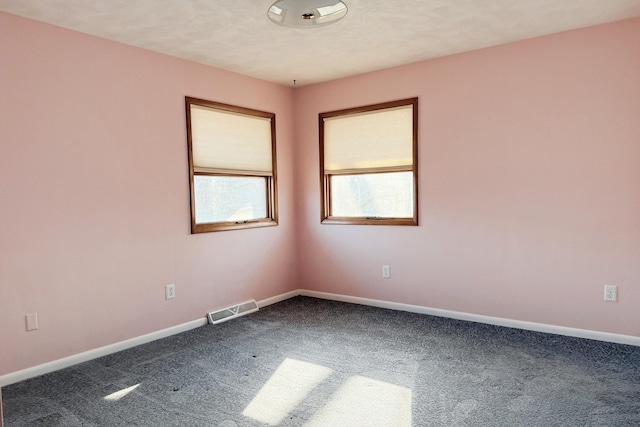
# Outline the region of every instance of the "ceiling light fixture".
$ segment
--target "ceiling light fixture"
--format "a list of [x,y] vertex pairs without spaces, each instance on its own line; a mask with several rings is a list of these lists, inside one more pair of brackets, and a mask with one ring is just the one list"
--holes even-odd
[[267,14],[270,20],[275,23],[282,26],[296,28],[313,28],[328,25],[336,22],[344,17],[347,13],[348,9],[345,3],[339,0],[276,0],[268,10]]

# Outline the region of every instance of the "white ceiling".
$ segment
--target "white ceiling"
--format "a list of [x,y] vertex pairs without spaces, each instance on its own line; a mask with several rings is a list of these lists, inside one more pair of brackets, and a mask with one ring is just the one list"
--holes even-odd
[[269,21],[266,11],[274,0],[0,0],[0,10],[82,32],[278,83],[290,85],[295,78],[300,86],[423,60],[563,31],[640,16],[640,0],[342,0],[350,7],[347,16],[333,25],[312,29],[291,29],[278,26]]

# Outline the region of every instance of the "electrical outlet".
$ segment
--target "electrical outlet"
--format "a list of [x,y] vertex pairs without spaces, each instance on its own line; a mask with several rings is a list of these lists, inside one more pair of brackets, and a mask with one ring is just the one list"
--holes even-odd
[[604,301],[613,302],[617,302],[617,286],[609,285],[605,285],[604,288]]
[[387,279],[391,277],[390,266],[388,265],[383,265],[382,268],[382,277]]
[[174,299],[175,297],[175,288],[174,284],[167,284],[165,288],[165,299],[167,300]]
[[26,322],[26,330],[29,331],[33,331],[38,329],[38,322],[37,313],[30,313],[32,314],[28,314],[25,316]]

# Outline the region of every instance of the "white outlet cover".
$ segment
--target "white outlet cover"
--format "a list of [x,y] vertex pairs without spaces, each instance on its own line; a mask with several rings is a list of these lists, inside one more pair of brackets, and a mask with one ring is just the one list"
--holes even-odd
[[30,313],[25,316],[26,318],[26,330],[29,331],[33,331],[38,329],[38,322],[37,313]]
[[604,300],[610,302],[617,302],[617,286],[611,285],[605,285],[604,288]]
[[390,270],[390,266],[386,265],[383,265],[382,270],[383,278],[390,278],[391,273]]
[[165,286],[165,299],[167,300],[175,298],[175,288],[174,284],[170,284]]

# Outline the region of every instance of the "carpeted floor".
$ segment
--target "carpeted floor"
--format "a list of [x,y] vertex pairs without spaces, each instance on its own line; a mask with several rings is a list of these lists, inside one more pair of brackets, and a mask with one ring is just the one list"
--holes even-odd
[[640,348],[525,331],[303,297],[297,297],[219,325],[210,325],[3,388],[6,427],[29,426],[338,426],[581,426],[640,426]]

